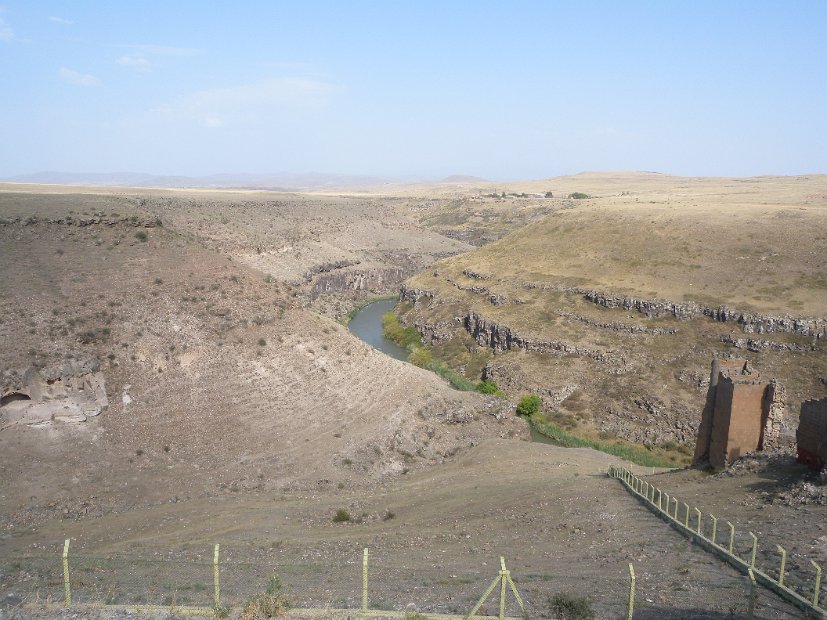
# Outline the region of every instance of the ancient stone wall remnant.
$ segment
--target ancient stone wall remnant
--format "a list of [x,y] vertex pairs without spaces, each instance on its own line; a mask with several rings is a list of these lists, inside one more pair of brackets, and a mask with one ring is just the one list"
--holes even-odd
[[819,400],[812,400],[804,401],[801,406],[799,426],[796,435],[798,451],[798,461],[807,465],[816,470],[824,468],[827,464],[827,397]]
[[716,357],[713,361],[706,403],[699,428],[693,463],[708,463],[713,466],[723,468],[743,454],[777,445],[779,440],[784,411],[785,388],[774,380],[769,383],[760,382],[759,373],[752,368],[749,362],[739,358],[719,361]]

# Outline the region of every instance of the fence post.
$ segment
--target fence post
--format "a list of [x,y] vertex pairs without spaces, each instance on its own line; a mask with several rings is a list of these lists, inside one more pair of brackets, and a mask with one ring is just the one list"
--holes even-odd
[[633,564],[629,562],[630,580],[630,588],[628,604],[628,609],[627,620],[632,620],[634,611],[635,585],[635,574]]
[[678,518],[678,503],[679,505],[678,499],[673,497],[674,503],[675,503],[674,508],[674,518],[677,522]]
[[779,545],[776,545],[777,549],[781,555],[781,562],[778,583],[782,587],[784,583],[785,570],[786,558],[787,553],[785,549]]
[[713,515],[710,512],[710,515],[709,515],[713,522],[711,543],[712,541],[713,545],[717,545],[716,539],[717,529],[717,523],[718,519]]
[[731,555],[733,553],[734,539],[734,535],[735,531],[734,526],[731,522],[727,521],[727,522],[728,527],[729,525],[730,533],[728,550]]
[[754,568],[755,564],[758,542],[758,540],[754,533],[750,532],[748,533],[752,537],[753,541],[750,564],[750,568]]
[[662,494],[660,489],[657,490],[658,494],[658,509],[661,510],[662,510]]
[[821,583],[822,570],[820,566],[814,561],[810,560],[816,571],[815,585],[814,590],[813,601],[813,605],[817,607],[819,606],[820,591]]
[[684,525],[687,529],[689,526],[689,520],[690,508],[686,502],[683,503],[683,504],[685,508],[685,514]]
[[69,562],[68,558],[70,542],[70,538],[65,540],[62,558],[63,558],[64,587],[65,591],[65,604],[66,608],[71,608],[71,588],[70,583]]
[[506,585],[508,572],[505,566],[504,556],[499,558],[501,563],[500,578],[500,593],[499,616],[499,620],[504,620],[505,616],[505,603]]
[[669,495],[668,493],[664,493],[665,500],[665,510],[668,517],[669,513],[669,508],[671,504],[671,500]]
[[220,545],[215,543],[214,550],[214,557],[213,561],[214,573],[214,605],[216,609],[220,609],[220,593],[219,570],[219,551]]
[[747,617],[750,620],[754,618],[755,607],[757,592],[757,584],[754,575],[753,569],[749,567],[748,572],[750,581],[750,585],[749,604],[748,608]]
[[362,611],[367,613],[368,607],[368,559],[369,555],[368,548],[364,548],[363,553],[363,572],[362,595]]
[[701,532],[702,528],[702,514],[700,510],[696,507],[695,510],[697,517],[697,533],[702,536]]

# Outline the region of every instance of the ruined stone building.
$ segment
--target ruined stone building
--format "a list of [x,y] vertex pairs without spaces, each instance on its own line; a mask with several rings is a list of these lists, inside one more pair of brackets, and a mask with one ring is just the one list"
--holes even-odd
[[814,469],[819,470],[827,466],[827,397],[819,400],[810,400],[802,402],[799,426],[796,434],[798,455],[798,462],[806,464]]
[[706,403],[699,428],[693,464],[708,463],[714,467],[723,468],[743,454],[776,445],[779,439],[784,409],[784,387],[775,381],[761,382],[759,374],[743,359],[720,360],[716,358],[713,362]]

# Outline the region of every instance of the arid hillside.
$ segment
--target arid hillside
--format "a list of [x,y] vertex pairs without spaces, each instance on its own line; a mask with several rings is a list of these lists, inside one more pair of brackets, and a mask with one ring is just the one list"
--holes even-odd
[[[515,417],[513,401],[525,391],[541,393],[549,416],[584,433],[619,435],[640,442],[692,444],[711,353],[742,352],[766,375],[785,380],[790,404],[823,393],[824,340],[797,332],[744,333],[744,324],[706,317],[649,316],[635,309],[607,308],[576,288],[659,300],[680,269],[658,284],[658,272],[646,273],[647,287],[608,286],[620,272],[603,280],[595,258],[589,276],[577,278],[576,239],[551,228],[564,221],[603,232],[579,231],[584,248],[596,253],[605,234],[628,221],[642,243],[662,215],[651,203],[678,182],[647,174],[621,178],[586,175],[498,188],[479,183],[385,189],[384,193],[316,194],[0,186],[0,261],[4,266],[0,303],[0,609],[9,618],[54,617],[54,608],[42,611],[43,596],[61,597],[60,545],[70,537],[77,600],[211,604],[211,566],[197,575],[216,542],[222,545],[222,594],[233,618],[276,570],[297,606],[358,606],[360,553],[371,548],[371,605],[377,608],[466,614],[494,577],[503,554],[532,616],[550,616],[549,597],[557,593],[586,599],[600,618],[625,617],[629,562],[638,570],[638,618],[745,617],[746,579],[671,530],[604,473],[620,459],[584,448],[571,450],[529,441],[528,425]],[[667,491],[737,523],[740,549],[749,529],[761,534],[760,565],[773,565],[773,544],[789,545],[791,570],[804,592],[809,560],[827,561],[823,515],[826,498],[815,477],[782,451],[768,458],[744,461],[732,474],[658,469],[644,472]],[[509,399],[456,390],[432,372],[393,359],[363,344],[341,324],[349,310],[369,297],[396,291],[410,275],[399,311],[444,358],[475,380],[484,373],[507,391]],[[766,241],[782,257],[776,268],[803,273],[794,298],[805,308],[819,304],[819,256],[789,241],[795,229]],[[801,237],[823,244],[824,230],[814,205],[800,203],[779,210],[801,211]],[[798,618],[798,611],[762,589],[757,608],[767,618]],[[750,316],[798,315],[790,308],[756,298]],[[705,229],[687,216],[674,218],[700,247]],[[778,180],[816,195],[821,181]],[[161,579],[160,589],[144,588],[138,566],[154,567],[144,577]],[[700,308],[707,300],[683,296],[675,302]],[[677,261],[670,243],[662,244],[663,261]],[[576,200],[565,195],[579,190],[602,198]],[[704,254],[710,273],[729,273]],[[720,181],[698,180],[705,193]],[[542,343],[542,352],[513,344]],[[119,587],[112,575],[132,579]]]
[[[4,267],[4,285],[0,293],[3,395],[0,417],[4,515],[27,524],[60,514],[102,514],[115,510],[252,489],[322,488],[369,483],[439,462],[486,437],[521,436],[527,431],[501,400],[457,392],[431,373],[386,357],[352,337],[341,324],[311,310],[304,282],[276,278],[252,267],[176,222],[186,217],[172,204],[150,209],[143,197],[69,194],[47,196],[2,193],[0,197],[0,250]],[[108,405],[99,416],[74,400],[80,384],[95,371],[103,377]],[[38,370],[45,394],[41,399],[26,388],[26,369]],[[243,211],[224,204],[236,227],[251,226]],[[195,232],[200,228],[195,217],[185,220]],[[225,225],[227,239],[234,226]]]
[[[827,177],[732,179],[688,179],[649,174],[613,175],[593,174],[519,185],[514,192],[552,191],[548,215],[478,250],[448,259],[408,280],[399,313],[404,322],[415,325],[437,352],[474,378],[490,377],[513,397],[532,391],[542,395],[546,411],[560,424],[591,435],[620,436],[636,442],[692,446],[703,403],[712,356],[746,356],[766,379],[776,378],[787,387],[787,439],[794,433],[800,401],[824,395],[827,378],[827,280]],[[469,227],[467,208],[481,216],[504,201],[492,197],[476,197],[454,212],[455,220]],[[581,198],[562,198],[577,191]]]

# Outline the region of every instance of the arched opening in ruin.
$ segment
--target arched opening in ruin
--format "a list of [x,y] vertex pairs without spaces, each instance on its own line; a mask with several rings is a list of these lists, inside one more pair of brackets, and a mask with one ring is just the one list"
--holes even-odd
[[0,400],[0,407],[6,406],[10,403],[18,401],[29,401],[32,399],[29,395],[17,392],[11,392],[1,397]]

